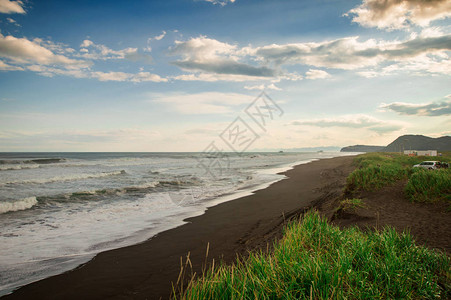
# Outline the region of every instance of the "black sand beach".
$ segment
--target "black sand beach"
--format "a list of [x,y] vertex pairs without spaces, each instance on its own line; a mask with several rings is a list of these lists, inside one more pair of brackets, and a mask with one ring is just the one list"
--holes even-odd
[[352,157],[339,157],[331,159],[325,159],[298,166],[286,172],[287,178],[249,196],[224,203],[208,209],[205,214],[187,220],[188,224],[159,234],[148,241],[140,244],[101,253],[88,263],[72,271],[27,285],[1,299],[167,299],[170,295],[172,283],[176,281],[180,271],[180,259],[190,253],[190,258],[193,265],[193,271],[199,273],[205,260],[206,249],[209,242],[209,262],[214,258],[216,262],[221,259],[227,262],[232,262],[238,254],[245,255],[249,249],[265,248],[281,235],[281,230],[285,221],[325,199],[339,195],[347,174],[352,171]]
[[[399,182],[375,192],[366,192],[356,195],[365,200],[366,206],[352,213],[338,214],[336,209],[341,198],[347,175],[354,169],[352,156],[321,160],[298,166],[284,173],[288,178],[274,184],[249,196],[231,201],[209,208],[204,215],[188,219],[188,224],[161,233],[144,243],[101,253],[88,263],[72,271],[25,286],[1,299],[169,299],[172,287],[172,282],[176,282],[180,272],[180,262],[189,252],[194,272],[200,273],[205,263],[222,260],[226,263],[232,263],[238,255],[246,255],[250,250],[265,249],[282,236],[283,225],[291,219],[296,218],[309,208],[315,208],[325,215],[334,223],[342,227],[357,225],[365,230],[372,228],[381,228],[386,225],[392,226],[398,231],[409,230],[419,244],[442,250],[449,254],[451,246],[449,214],[444,203],[411,203],[403,193],[404,182]],[[209,243],[209,253],[207,261],[205,255]]]

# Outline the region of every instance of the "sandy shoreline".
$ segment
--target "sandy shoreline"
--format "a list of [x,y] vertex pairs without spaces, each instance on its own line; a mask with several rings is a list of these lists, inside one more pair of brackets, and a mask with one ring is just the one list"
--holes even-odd
[[346,156],[329,159],[323,159],[306,164],[301,164],[283,173],[287,178],[251,195],[217,205],[208,209],[203,215],[187,219],[187,224],[161,233],[144,243],[101,253],[88,263],[74,270],[27,285],[1,299],[130,299],[167,299],[171,290],[171,282],[176,281],[180,270],[180,258],[185,256],[189,251],[194,271],[199,273],[205,261],[206,246],[209,242],[209,261],[222,259],[226,262],[231,262],[236,258],[236,254],[246,254],[248,250],[265,248],[281,235],[281,230],[285,221],[306,209],[326,200],[339,196],[347,175],[352,171],[352,156]]

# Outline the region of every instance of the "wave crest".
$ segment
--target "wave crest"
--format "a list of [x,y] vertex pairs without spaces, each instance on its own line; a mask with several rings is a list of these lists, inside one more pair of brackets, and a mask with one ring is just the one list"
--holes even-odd
[[66,161],[66,159],[64,158],[39,158],[38,159],[34,159],[14,160],[0,160],[0,165],[3,164],[47,164],[58,163]]
[[32,164],[24,165],[20,164],[14,165],[1,165],[0,163],[0,171],[14,170],[31,169],[39,168],[40,166],[37,164]]
[[6,213],[9,212],[19,211],[29,209],[38,203],[36,197],[28,197],[23,199],[17,200],[13,202],[1,202],[0,205],[0,214]]
[[0,187],[2,185],[17,184],[41,184],[54,182],[69,181],[79,180],[104,177],[117,175],[126,174],[125,170],[119,170],[121,171],[104,172],[100,173],[88,174],[75,174],[66,176],[47,178],[39,179],[21,180],[11,181],[3,183],[0,183]]

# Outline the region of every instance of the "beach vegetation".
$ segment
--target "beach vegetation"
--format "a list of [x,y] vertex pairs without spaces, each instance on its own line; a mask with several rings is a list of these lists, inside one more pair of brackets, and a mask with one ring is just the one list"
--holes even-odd
[[223,264],[207,270],[198,278],[192,278],[185,289],[174,290],[173,299],[449,299],[451,287],[450,259],[446,254],[417,245],[410,234],[406,232],[399,234],[393,228],[387,227],[379,231],[362,231],[357,227],[342,229],[329,223],[316,212],[308,212],[299,220],[294,221],[285,226],[283,238],[275,243],[273,251],[251,252],[247,258],[237,259],[236,263],[228,266]]
[[414,201],[420,202],[445,201],[451,205],[451,169],[427,170],[420,168],[416,168],[409,178],[405,188],[405,192],[408,197]]
[[[426,160],[431,160],[431,158],[422,156],[409,156],[397,153],[368,153],[355,157],[354,162],[356,168],[347,178],[345,190],[345,194],[352,194],[358,191],[374,191],[402,180],[407,181],[405,191],[407,196],[411,201],[432,202],[443,200],[450,201],[451,169],[426,170],[421,168],[413,168],[414,165]],[[449,163],[451,160],[451,153],[447,152],[436,160]]]
[[350,198],[352,199],[347,198],[345,199],[340,201],[339,204],[338,209],[336,210],[341,210],[347,212],[354,212],[356,209],[361,208],[365,208],[366,206],[363,202],[363,200],[359,198]]

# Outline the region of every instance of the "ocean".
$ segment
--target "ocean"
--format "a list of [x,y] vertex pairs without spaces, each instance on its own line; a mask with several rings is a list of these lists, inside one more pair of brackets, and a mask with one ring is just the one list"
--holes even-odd
[[279,173],[295,165],[323,158],[350,155],[336,152],[309,153],[249,153],[241,154],[227,153],[222,156],[213,156],[202,153],[0,153],[0,296],[9,293],[17,287],[70,270],[88,261],[99,252],[142,242],[162,231],[182,225],[185,218],[202,214],[208,207],[246,195],[284,178]]

